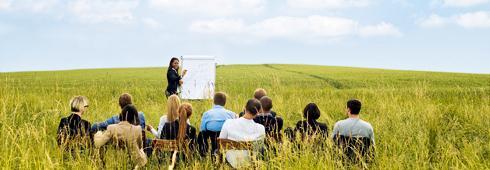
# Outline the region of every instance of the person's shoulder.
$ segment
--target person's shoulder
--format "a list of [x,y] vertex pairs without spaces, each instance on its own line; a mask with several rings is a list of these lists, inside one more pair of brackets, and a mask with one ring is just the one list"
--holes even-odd
[[222,126],[222,129],[226,129],[233,124],[234,124],[234,123],[236,119],[228,119],[226,120],[225,120]]
[[346,119],[342,119],[344,120],[340,120],[335,123],[334,126],[342,126],[344,123],[345,125]]
[[131,125],[132,127],[138,131],[142,131],[143,130],[141,126],[139,125]]
[[232,111],[225,108],[224,109],[226,113],[236,115],[236,113]]
[[68,122],[68,117],[62,117],[60,120],[60,124],[62,124]]
[[361,119],[360,122],[360,124],[361,122],[363,126],[369,129],[373,129],[372,125],[368,122]]
[[301,121],[297,121],[296,126],[301,126],[307,122],[304,120],[299,120]]
[[259,130],[260,133],[265,133],[265,128],[262,124],[256,123],[255,124],[255,125]]
[[189,132],[194,133],[196,133],[197,129],[193,126],[192,125],[188,125],[189,131]]
[[140,111],[139,113],[138,111],[138,116],[143,116],[144,118],[144,115],[145,117],[144,112]]
[[89,126],[92,124],[90,122],[84,119],[81,119],[81,124],[84,126]]
[[110,124],[112,125],[108,125],[106,130],[108,131],[112,131],[118,128],[119,126],[119,124]]
[[326,131],[328,130],[328,125],[325,123],[318,122],[318,126],[321,130]]

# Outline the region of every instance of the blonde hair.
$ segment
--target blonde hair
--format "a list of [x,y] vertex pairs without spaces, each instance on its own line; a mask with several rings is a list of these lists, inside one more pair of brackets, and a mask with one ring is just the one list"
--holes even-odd
[[181,103],[181,102],[178,96],[174,94],[169,97],[167,103],[167,118],[168,122],[174,122],[178,117],[178,109]]
[[191,116],[193,111],[192,106],[190,103],[183,103],[179,108],[178,113],[179,111],[179,127],[178,131],[177,140],[180,144],[183,144],[183,142],[185,139],[187,127],[187,119]]
[[73,97],[70,101],[70,105],[72,113],[73,112],[80,112],[84,107],[88,106],[89,102],[88,104],[88,99],[84,96],[77,96]]

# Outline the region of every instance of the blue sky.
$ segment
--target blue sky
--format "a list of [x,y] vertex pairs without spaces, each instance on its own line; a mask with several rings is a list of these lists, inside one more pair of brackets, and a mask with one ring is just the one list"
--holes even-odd
[[480,73],[490,73],[490,0],[140,0],[0,0],[0,72],[16,71],[91,68],[165,66],[171,56],[190,55],[216,55],[220,64],[292,63],[398,69]]

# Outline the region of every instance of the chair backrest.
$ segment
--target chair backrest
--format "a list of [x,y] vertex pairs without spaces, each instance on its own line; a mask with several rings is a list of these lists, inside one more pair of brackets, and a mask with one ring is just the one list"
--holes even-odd
[[177,140],[170,140],[158,139],[154,139],[152,142],[152,147],[154,150],[165,151],[174,151],[178,150],[178,145]]
[[363,158],[369,158],[373,156],[371,150],[372,141],[370,138],[366,137],[353,137],[341,135],[335,135],[334,137],[334,141],[337,146],[340,147],[346,157],[350,159],[355,161],[360,159]]
[[253,142],[243,142],[235,141],[227,139],[219,139],[218,137],[217,142],[218,140],[218,146],[221,151],[226,150],[253,150]]

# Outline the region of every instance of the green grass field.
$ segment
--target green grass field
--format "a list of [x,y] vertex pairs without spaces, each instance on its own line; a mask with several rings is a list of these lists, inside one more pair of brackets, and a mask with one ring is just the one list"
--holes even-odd
[[[302,119],[301,111],[308,102],[318,103],[322,113],[319,121],[328,123],[330,134],[335,122],[345,118],[345,103],[348,99],[357,98],[363,102],[361,117],[373,125],[376,138],[376,161],[368,167],[375,169],[490,169],[490,122],[488,118],[490,111],[490,75],[403,71],[339,67],[292,65],[229,65],[217,67],[217,90],[227,92],[228,98],[227,108],[239,113],[256,88],[261,87],[266,89],[274,102],[274,110],[285,119],[285,127],[292,127],[297,121]],[[119,95],[124,92],[132,94],[137,108],[145,113],[148,123],[154,126],[158,125],[159,117],[166,113],[166,100],[163,92],[166,85],[165,68],[132,68],[130,69],[103,69],[41,72],[0,73],[0,168],[5,169],[97,169],[99,164],[87,154],[74,159],[64,158],[56,143],[56,131],[60,118],[69,115],[69,99],[77,94],[87,96],[90,102],[90,108],[83,118],[91,122],[102,121],[120,111],[117,102]],[[258,161],[259,166],[265,169],[335,169],[344,168],[331,149],[331,143],[325,148],[321,148],[305,143],[300,151],[286,144],[276,157],[271,157],[266,161]],[[212,107],[212,101],[189,101],[194,106],[194,113],[191,118],[192,124],[198,129],[202,113]],[[128,168],[115,163],[120,162],[127,165],[129,161],[124,152],[109,152],[107,168]],[[213,166],[209,159],[195,160],[180,164],[180,168],[197,169],[209,168]],[[158,164],[158,160],[150,159],[147,169],[165,168],[166,164]],[[227,165],[217,167],[228,169]]]

